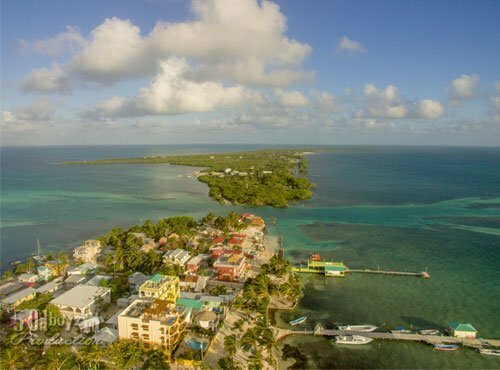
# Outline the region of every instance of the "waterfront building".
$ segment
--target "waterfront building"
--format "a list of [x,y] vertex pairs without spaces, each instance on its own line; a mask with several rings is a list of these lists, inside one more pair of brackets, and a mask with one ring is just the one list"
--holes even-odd
[[213,267],[217,274],[217,279],[223,281],[235,281],[243,279],[246,275],[247,269],[246,257],[242,254],[232,254],[228,256],[223,254],[214,264]]
[[189,317],[187,316],[185,307],[179,306],[161,299],[157,299],[153,301],[149,300],[140,299],[135,301],[118,316],[118,330],[120,339],[128,339],[141,342],[145,344],[149,347],[159,347],[163,349],[169,358],[176,347],[182,340]]
[[100,241],[96,240],[87,240],[80,246],[74,249],[73,256],[74,260],[81,260],[85,263],[90,263],[95,264],[97,263],[97,259],[102,251],[102,247]]
[[176,276],[167,276],[159,274],[155,274],[142,284],[139,289],[139,297],[142,299],[159,299],[171,302],[173,303],[179,298],[180,292],[179,278]]
[[18,281],[21,283],[30,284],[35,283],[37,282],[39,278],[38,275],[34,274],[25,273],[18,276]]
[[98,314],[98,308],[99,302],[106,303],[110,303],[111,290],[109,288],[80,284],[71,289],[60,296],[49,302],[60,309],[62,315],[70,319],[84,319]]
[[35,298],[36,294],[36,290],[31,287],[27,287],[29,288],[24,289],[5,298],[1,301],[1,305],[4,310],[9,311],[15,310],[20,304],[24,302]]
[[133,292],[137,292],[142,284],[150,278],[151,277],[140,272],[136,272],[134,273],[128,277],[128,281],[130,286],[130,291]]
[[451,335],[459,338],[476,338],[477,332],[477,331],[471,324],[465,323],[452,322],[448,324],[449,326],[449,330]]

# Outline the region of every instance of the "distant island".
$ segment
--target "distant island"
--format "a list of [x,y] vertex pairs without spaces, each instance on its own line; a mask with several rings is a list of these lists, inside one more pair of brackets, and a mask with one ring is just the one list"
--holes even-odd
[[165,164],[191,166],[207,168],[198,173],[198,180],[205,183],[209,186],[209,195],[213,200],[223,203],[254,205],[266,205],[274,207],[287,207],[290,203],[311,198],[313,194],[311,189],[315,186],[306,178],[308,163],[305,154],[311,154],[318,150],[271,149],[265,150],[225,153],[189,155],[166,156],[160,155],[137,158],[119,158],[82,161],[64,162],[64,164],[81,165],[136,164]]

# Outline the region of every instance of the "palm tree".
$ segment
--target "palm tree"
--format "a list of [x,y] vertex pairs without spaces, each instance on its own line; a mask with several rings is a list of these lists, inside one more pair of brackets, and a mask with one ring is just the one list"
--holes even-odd
[[32,273],[36,265],[31,257],[27,260],[26,265],[26,269],[28,273]]
[[232,334],[234,335],[226,336],[224,339],[224,349],[226,353],[230,356],[232,356],[236,353],[237,349],[237,342],[236,335]]
[[20,351],[15,346],[11,348],[7,348],[2,350],[2,352],[0,364],[1,364],[0,368],[5,369],[12,370],[17,369],[21,369],[25,367],[24,363],[22,359],[22,351]]
[[258,328],[254,327],[247,330],[243,335],[240,341],[241,346],[247,351],[251,349],[257,350],[257,346],[260,334]]

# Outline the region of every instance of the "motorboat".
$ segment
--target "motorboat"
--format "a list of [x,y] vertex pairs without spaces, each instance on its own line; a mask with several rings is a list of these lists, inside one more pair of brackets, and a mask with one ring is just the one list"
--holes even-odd
[[500,350],[496,349],[488,349],[480,348],[479,351],[481,354],[486,355],[500,356]]
[[421,330],[420,329],[419,334],[424,335],[438,335],[440,333],[439,330],[435,329],[427,329],[425,330]]
[[374,339],[358,335],[340,335],[335,337],[335,343],[340,344],[361,345],[370,343]]
[[367,332],[372,332],[376,330],[377,328],[376,326],[370,325],[345,325],[343,326],[338,326],[338,329],[341,330],[348,331]]
[[307,317],[305,316],[301,317],[300,317],[289,322],[289,324],[293,326],[298,325],[306,321],[307,319]]
[[433,345],[434,349],[444,351],[455,351],[459,349],[460,347],[459,345],[453,344],[435,344]]

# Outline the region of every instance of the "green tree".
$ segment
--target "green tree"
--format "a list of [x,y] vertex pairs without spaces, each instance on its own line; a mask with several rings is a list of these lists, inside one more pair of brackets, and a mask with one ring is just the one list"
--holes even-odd
[[162,369],[168,370],[170,368],[169,364],[165,361],[165,357],[162,351],[158,350],[152,350],[147,352],[147,358],[142,368],[145,369],[157,370]]
[[109,357],[115,364],[119,368],[129,368],[137,365],[143,358],[144,353],[142,349],[137,346],[137,344],[131,341],[121,340],[116,342],[109,346],[107,350],[107,354]]
[[226,353],[230,356],[232,356],[236,353],[237,349],[237,339],[235,334],[227,336],[224,339],[224,349]]
[[221,370],[240,370],[241,368],[235,364],[235,363],[232,357],[227,356],[223,356],[225,357],[220,358],[217,363]]
[[1,369],[9,369],[7,370],[21,369],[25,368],[25,364],[23,360],[22,353],[17,347],[13,347],[9,348],[3,348],[1,352],[0,365]]

